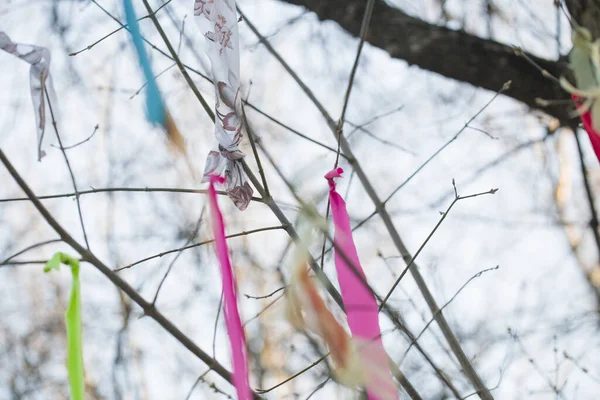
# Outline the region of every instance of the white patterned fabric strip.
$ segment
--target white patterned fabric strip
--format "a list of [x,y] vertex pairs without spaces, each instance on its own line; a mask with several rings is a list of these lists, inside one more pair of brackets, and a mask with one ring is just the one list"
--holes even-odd
[[57,103],[49,68],[51,59],[50,53],[47,48],[33,45],[14,43],[6,33],[0,31],[0,49],[18,57],[31,65],[30,70],[30,91],[33,104],[36,122],[38,153],[38,160],[45,156],[42,146],[46,123],[46,94],[50,100],[51,109],[56,115],[57,109]]
[[213,80],[215,84],[216,103],[215,107],[216,117],[214,132],[218,143],[218,148],[210,152],[206,162],[203,181],[209,181],[210,175],[217,175],[225,178],[226,191],[238,209],[245,210],[252,198],[253,191],[248,182],[241,161],[245,155],[240,149],[239,145],[243,137],[243,129],[242,108],[240,88],[240,69],[239,38],[234,0],[194,0],[194,13],[196,21],[206,39],[206,52],[211,62]]

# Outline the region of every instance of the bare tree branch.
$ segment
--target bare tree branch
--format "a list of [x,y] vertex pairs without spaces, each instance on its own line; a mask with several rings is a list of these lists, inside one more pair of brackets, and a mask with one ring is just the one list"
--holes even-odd
[[[536,98],[549,99],[569,99],[568,95],[557,86],[553,84],[523,58],[515,53],[512,47],[495,41],[474,36],[465,32],[431,24],[406,14],[402,10],[390,6],[379,0],[373,12],[370,28],[366,38],[370,44],[388,52],[392,57],[404,60],[410,65],[415,65],[425,70],[484,89],[495,91],[510,79],[514,83],[506,95],[534,109],[540,109],[540,105],[536,103]],[[354,36],[359,37],[362,17],[367,2],[363,0],[281,0],[288,3],[302,6],[315,13],[322,20],[331,20],[337,22],[341,27]],[[555,77],[568,73],[566,64],[561,60],[546,60],[527,53],[526,55]],[[569,119],[567,106],[553,104],[541,110],[565,122]],[[598,0],[580,1],[570,3],[598,3]]]

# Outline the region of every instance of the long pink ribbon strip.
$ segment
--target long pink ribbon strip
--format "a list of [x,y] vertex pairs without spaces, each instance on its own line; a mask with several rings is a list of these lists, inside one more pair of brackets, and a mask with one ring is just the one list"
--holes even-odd
[[[600,134],[594,130],[592,123],[591,114],[589,110],[580,116],[583,123],[584,128],[588,134],[594,151],[599,161],[600,161]],[[573,100],[577,102],[580,98],[576,95],[572,95]],[[577,107],[580,108],[579,104]]]
[[[392,379],[389,369],[388,359],[382,343],[378,314],[378,308],[375,298],[370,290],[365,286],[366,277],[360,263],[352,236],[352,232],[345,202],[336,190],[334,179],[340,177],[343,172],[342,168],[336,168],[325,175],[330,187],[330,201],[333,220],[335,227],[334,243],[336,247],[335,256],[335,263],[343,301],[347,312],[348,323],[353,336],[362,339],[359,347],[363,360],[368,360],[368,364],[377,368],[366,368],[367,390],[370,400],[391,399],[398,399],[398,393]],[[342,254],[350,261],[352,265],[348,265]],[[375,392],[381,395],[376,397]]]
[[216,192],[214,187],[215,183],[221,183],[224,178],[212,175],[210,178],[210,183],[208,195],[211,212],[212,229],[214,234],[216,253],[220,263],[221,269],[223,293],[224,297],[224,314],[231,348],[233,363],[233,383],[237,391],[238,399],[243,400],[251,400],[252,398],[248,375],[248,361],[245,335],[241,322],[237,305],[236,285],[232,267],[230,261],[225,235],[224,221],[218,205]]

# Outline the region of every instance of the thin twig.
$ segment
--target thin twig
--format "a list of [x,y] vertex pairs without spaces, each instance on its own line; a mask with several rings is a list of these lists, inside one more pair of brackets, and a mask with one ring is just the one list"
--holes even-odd
[[[155,305],[161,289],[163,285],[171,271],[175,263],[181,255],[183,251],[178,251],[177,254],[170,263],[161,280],[157,288],[156,292],[152,301],[152,305]],[[198,233],[203,217],[205,208],[203,208],[195,228],[189,238],[187,239],[186,246],[195,238]]]
[[416,157],[417,153],[407,148],[389,140],[383,139],[376,135],[368,129],[363,127],[363,125],[358,125],[354,124],[349,121],[346,121],[349,125],[355,127],[347,136],[348,139],[350,139],[354,133],[360,131],[364,133],[376,141],[411,155]]
[[578,130],[576,126],[572,127],[576,142],[579,156],[580,166],[584,183],[584,185],[591,215],[590,224],[597,248],[599,258],[600,256],[600,237],[598,216],[596,206],[594,200],[594,195],[589,180],[587,168],[585,161],[580,139],[578,134]]
[[[394,189],[382,203],[384,207],[391,199],[394,195],[404,187],[417,175],[434,159],[445,149],[459,137],[482,112],[488,108],[491,104],[500,94],[509,89],[511,81],[507,81],[500,90],[496,92],[494,96],[475,114],[468,120],[460,130],[447,141],[427,159],[410,175],[398,186]],[[357,224],[353,229],[353,231],[359,228],[367,222],[373,217],[379,213],[377,207],[372,213]]]
[[[155,80],[162,75],[167,72],[175,66],[176,66],[176,63],[174,63],[169,66],[165,68],[160,72],[153,76]],[[144,88],[148,86],[148,81],[147,81],[143,83],[141,87],[134,92],[135,93],[131,95],[129,99],[133,99],[138,95],[139,95]]]
[[530,57],[518,46],[513,46],[513,50],[516,55],[521,57],[540,72],[541,75],[559,85],[560,85],[560,80],[551,74],[550,72],[543,68],[535,61]]
[[198,384],[199,382],[203,380],[203,379],[212,369],[209,368],[209,369],[200,375],[198,377],[190,389],[185,399],[185,400],[189,400],[195,388]]
[[[486,171],[497,166],[519,152],[530,147],[544,142],[553,136],[546,135],[542,138],[529,140],[519,144],[494,159],[491,160],[473,172],[469,177],[463,178],[460,180],[465,184],[471,183],[481,176]],[[437,199],[430,202],[428,206],[437,207],[451,195],[450,193],[445,193]]]
[[176,63],[185,80],[192,91],[201,104],[207,114],[214,123],[215,120],[215,115],[211,108],[202,95],[193,81],[179,57],[155,15],[154,15],[151,7],[147,0],[142,0],[151,20],[166,46],[171,56]]
[[[440,308],[440,313],[453,302],[457,297],[466,287],[469,283],[476,279],[480,277],[487,272],[498,270],[499,266],[482,270],[475,274],[463,284],[451,298]],[[406,349],[402,358],[404,359],[412,347],[414,343],[416,343],[427,330],[431,324],[435,321],[435,318],[431,318],[424,327],[419,333],[414,340],[414,342],[411,342],[407,349]]]
[[[108,16],[112,19],[124,29],[128,30],[129,32],[129,28],[124,24],[121,21],[95,0],[90,1],[99,8]],[[166,52],[159,48],[143,36],[142,35],[142,40],[147,44],[154,50],[158,52],[165,57],[172,61],[176,61],[173,57]],[[186,69],[194,73],[202,78],[208,82],[212,84],[213,83],[211,78],[189,65],[181,63]]]
[[354,128],[350,133],[349,136],[353,133],[359,130],[364,130],[366,126],[371,124],[375,122],[380,119],[390,116],[404,109],[404,104],[403,104],[391,110],[383,112],[372,117],[364,123],[358,124],[353,123],[349,121],[345,121]]
[[[270,208],[273,213],[279,220],[284,228],[296,245],[306,248],[306,247],[291,223],[273,199],[272,196],[267,197],[262,186],[243,158],[242,161],[242,165],[250,180],[263,197],[263,202]],[[309,264],[322,284],[341,309],[344,310],[343,302],[340,294],[333,285],[330,280],[320,269],[314,258],[311,255],[308,260]]]
[[43,86],[43,91],[46,97],[52,121],[52,124],[59,143],[60,148],[72,181],[73,189],[75,193],[75,199],[77,207],[79,219],[84,238],[85,243],[88,250],[90,250],[90,248],[84,222],[79,196],[76,180],[67,155],[64,147],[59,133],[55,116],[48,92],[46,90]]
[[[160,192],[173,193],[196,194],[207,194],[209,190],[203,189],[171,188],[151,188],[147,187],[143,188],[134,188],[116,187],[114,188],[94,188],[87,190],[83,190],[76,193],[69,193],[50,195],[40,196],[37,198],[41,200],[73,197],[79,195],[79,196],[88,194],[101,193],[124,192]],[[0,203],[7,202],[30,201],[29,197],[20,197],[18,198],[10,198],[0,199]],[[258,202],[262,202],[262,199],[257,197],[252,197],[252,201]],[[217,194],[227,196],[228,194],[223,191],[217,191]]]
[[46,259],[44,260],[16,260],[10,261],[0,264],[0,268],[5,267],[20,265],[41,264],[46,264],[48,260]]
[[318,108],[322,115],[327,116],[329,125],[337,128],[337,126],[324,107],[316,98],[312,92],[298,76],[295,72],[283,59],[279,54],[271,45],[269,42],[248,19],[247,17],[238,6],[237,8],[238,12],[243,18],[246,24],[259,40],[267,49],[280,63],[284,68],[302,89],[306,95],[310,98],[314,105]]
[[256,135],[250,126],[244,109],[242,106],[242,112],[243,122],[245,127],[248,134],[248,139],[250,143],[255,160],[257,164],[259,174],[261,178],[264,190],[267,197],[271,196],[268,186],[266,178],[259,155],[256,148],[256,141],[260,140]]
[[[360,31],[360,39],[357,51],[350,75],[345,95],[341,114],[337,124],[336,133],[338,137],[337,142],[336,158],[332,169],[337,168],[339,163],[341,138],[343,134],[343,127],[345,119],[345,116],[349,102],[351,92],[353,87],[360,58],[371,19],[375,2],[374,0],[368,0],[368,2],[364,13]],[[326,234],[324,234],[321,252],[321,262],[320,266],[323,270],[324,262],[324,257],[327,240]],[[327,200],[325,219],[325,223],[328,224],[331,206],[329,196]]]
[[305,400],[308,400],[326,385],[331,379],[331,377],[327,377],[323,382],[319,383],[315,389],[313,390]]
[[562,398],[564,397],[562,393],[561,388],[557,387],[547,375],[544,370],[535,359],[532,355],[530,355],[520,338],[516,332],[509,328],[508,332],[511,337],[519,346],[524,355],[526,356],[529,362],[532,367],[540,376],[546,383],[551,390],[556,394],[557,398]]
[[213,339],[212,344],[213,358],[217,357],[216,356],[216,339],[217,335],[218,323],[221,312],[223,301],[223,291],[221,291],[220,299],[219,302],[217,310],[217,314],[215,320],[213,330]]
[[[335,153],[336,149],[307,136],[296,130],[287,125],[258,108],[254,105],[246,101],[244,104],[266,118],[285,129],[294,134],[308,141],[328,150]],[[342,157],[346,157],[342,154],[341,155]]]
[[453,179],[453,184],[455,192],[455,198],[445,212],[443,213],[441,218],[414,255],[394,283],[388,292],[380,305],[379,309],[381,310],[384,306],[402,279],[408,271],[414,264],[416,259],[450,212],[454,205],[461,200],[473,198],[489,194],[495,194],[498,189],[493,189],[483,192],[464,196],[460,196],[456,190],[456,187]]
[[[177,54],[179,54],[181,49],[182,41],[183,34],[185,26],[185,16],[180,30],[179,40],[177,48]],[[177,63],[173,63],[154,76],[154,80],[155,80],[162,75],[177,65]],[[148,81],[147,81],[129,98],[132,99],[141,93],[142,90],[148,85]],[[162,8],[164,5],[160,7]]]
[[285,297],[285,293],[282,293],[282,294],[269,303],[264,307],[256,314],[251,318],[244,322],[243,326],[245,327],[248,324],[259,317],[271,308],[276,302]]
[[286,286],[284,286],[277,289],[266,295],[262,296],[254,296],[246,294],[244,294],[245,297],[249,299],[265,299],[271,297],[277,293],[286,289]]
[[[128,265],[115,269],[114,272],[119,272],[123,270],[131,268],[139,264],[153,259],[162,257],[169,254],[205,245],[214,242],[214,239],[210,239],[201,242],[189,245],[159,253],[145,258]],[[249,235],[254,233],[273,230],[284,229],[283,226],[271,226],[247,231],[243,231],[235,234],[227,235],[226,238],[232,238],[236,237]]]
[[597,383],[600,384],[600,377],[595,376],[590,373],[589,368],[586,367],[581,365],[574,357],[570,355],[565,351],[563,353],[564,358],[569,361],[573,363],[577,368],[591,379]]
[[27,247],[13,254],[1,262],[0,261],[0,265],[3,265],[8,264],[9,261],[16,257],[25,253],[26,252],[36,248],[44,246],[48,244],[56,243],[62,241],[62,239],[50,239],[52,240],[48,240],[37,243]]
[[[353,87],[360,58],[372,16],[375,3],[375,0],[368,0],[363,17],[360,30],[360,38],[356,56],[352,67],[344,99],[341,115],[338,121],[337,129],[337,133],[340,138],[343,134],[343,127],[345,120],[345,116],[349,102],[351,92]],[[338,137],[338,143],[335,162],[333,168],[337,168],[340,154],[340,140]]]
[[384,204],[390,201],[391,198],[408,183],[430,162],[461,135],[479,115],[480,115],[495,101],[498,96],[506,91],[510,88],[511,81],[507,81],[500,90],[498,90],[490,100],[470,118],[456,134],[435,152],[422,164],[401,184],[393,190],[391,194],[384,200]]
[[556,35],[555,33],[556,50],[557,52],[556,57],[558,60],[561,56],[561,40],[562,22],[561,24],[562,19],[561,17],[560,2],[555,0],[554,5],[556,9],[555,19],[556,23]]
[[[97,123],[91,135],[85,139],[73,145],[63,147],[64,150],[68,150],[79,146],[87,142],[94,137],[99,128],[99,126]],[[53,147],[61,149],[60,148],[59,146],[50,145]]]
[[[118,28],[99,39],[93,43],[82,49],[73,53],[70,53],[69,56],[75,56],[83,52],[90,50],[95,46],[111,36],[116,33],[123,29],[127,29],[129,27],[126,25],[122,25]],[[169,0],[163,4],[152,13],[154,15],[160,11],[163,8],[169,4],[173,0]],[[150,17],[150,14],[137,19],[137,22],[139,22]]]
[[257,389],[257,393],[263,394],[267,393],[285,384],[299,376],[319,364],[327,358],[330,354],[329,352],[306,367],[289,377],[275,385],[267,389]]

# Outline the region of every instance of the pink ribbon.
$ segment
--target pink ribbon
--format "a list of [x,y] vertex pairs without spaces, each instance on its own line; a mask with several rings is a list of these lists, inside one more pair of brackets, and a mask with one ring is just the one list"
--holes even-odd
[[246,209],[252,198],[253,190],[249,184],[242,162],[245,155],[240,146],[244,133],[242,105],[242,96],[240,88],[240,57],[238,19],[235,7],[235,0],[194,0],[194,11],[195,19],[202,33],[206,38],[204,49],[211,62],[212,79],[214,83],[215,93],[215,118],[214,133],[218,143],[217,148],[209,152],[204,169],[203,182],[209,181],[211,175],[223,176],[227,193],[238,209],[242,211]]
[[[352,232],[345,202],[336,190],[334,179],[340,177],[343,172],[343,168],[336,168],[325,175],[330,187],[330,201],[333,220],[335,227],[334,243],[336,248],[335,255],[335,263],[343,301],[347,314],[348,323],[353,336],[360,339],[359,348],[361,356],[371,366],[376,366],[366,370],[367,391],[370,400],[391,399],[397,399],[398,395],[389,370],[387,355],[383,347],[378,317],[379,311],[376,301],[372,293],[365,285],[366,277],[360,263],[352,236]],[[346,259],[350,261],[352,265],[347,264]]]
[[208,195],[211,212],[212,229],[214,234],[216,253],[220,263],[221,269],[223,293],[224,297],[224,314],[231,348],[233,363],[233,383],[237,391],[238,399],[243,400],[251,400],[252,396],[248,376],[248,362],[246,341],[237,306],[236,286],[225,237],[224,221],[218,205],[216,192],[214,186],[216,182],[221,183],[225,178],[214,175],[210,177],[210,183]]
[[[581,118],[584,128],[588,134],[594,151],[599,161],[600,161],[600,134],[594,130],[592,123],[591,114],[589,110],[582,114],[581,113]],[[572,95],[573,100],[577,103],[580,99],[580,97],[576,95]],[[577,106],[579,108],[581,107],[578,103]]]

